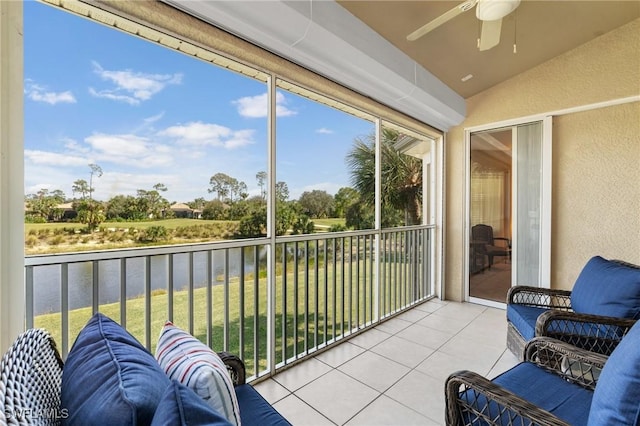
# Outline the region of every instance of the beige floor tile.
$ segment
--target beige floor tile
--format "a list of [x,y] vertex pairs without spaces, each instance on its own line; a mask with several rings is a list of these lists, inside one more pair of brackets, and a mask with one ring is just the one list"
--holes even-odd
[[339,425],[343,424],[369,404],[381,394],[338,370],[334,370],[329,373],[321,377],[304,387],[298,390],[295,394],[316,410],[335,423]]
[[443,316],[437,315],[430,315],[415,323],[418,325],[428,327],[432,329],[450,333],[454,334],[459,332],[471,323],[471,321],[465,319],[451,318]]
[[278,374],[273,377],[274,380],[292,392],[298,389],[330,371],[331,367],[324,363],[313,358],[312,358],[297,365]]
[[411,426],[415,425],[428,426],[436,426],[441,425],[441,422],[436,422],[405,406],[392,399],[382,395],[365,408],[346,424],[350,426]]
[[273,405],[275,409],[293,425],[298,426],[334,426],[335,424],[315,410],[303,401],[294,395],[291,395],[281,400]]
[[415,343],[399,337],[394,336],[371,348],[371,351],[411,368],[413,368],[424,360],[435,351],[434,350],[425,346]]
[[278,401],[286,397],[292,393],[273,379],[269,379],[253,385],[256,390],[272,405]]
[[438,315],[450,318],[462,319],[471,321],[478,317],[480,314],[488,308],[484,306],[468,303],[450,303],[433,313],[433,315]]
[[365,349],[368,349],[376,345],[392,336],[392,334],[384,332],[374,328],[358,335],[348,341],[353,344],[357,345]]
[[396,336],[433,349],[437,349],[443,345],[452,338],[455,334],[440,331],[430,328],[415,324],[397,333]]
[[413,309],[401,314],[396,317],[397,318],[414,323],[420,320],[430,314],[430,313],[420,310]]
[[433,421],[443,424],[445,416],[444,383],[420,372],[414,370],[405,376],[389,390],[385,394],[385,395],[406,406],[424,415]]
[[383,392],[395,383],[411,369],[405,366],[375,353],[368,351],[337,368],[342,372],[371,387],[381,392]]
[[354,358],[366,350],[365,349],[349,342],[344,342],[336,347],[328,350],[320,354],[315,356],[315,358],[335,368]]
[[379,325],[374,328],[387,333],[394,334],[406,328],[413,323],[399,318],[393,318],[383,322]]
[[459,370],[469,370],[485,376],[495,364],[498,358],[492,358],[481,356],[476,357],[462,358],[441,352],[436,352],[423,362],[416,366],[416,370],[428,375],[440,381],[443,385],[447,377],[452,373]]

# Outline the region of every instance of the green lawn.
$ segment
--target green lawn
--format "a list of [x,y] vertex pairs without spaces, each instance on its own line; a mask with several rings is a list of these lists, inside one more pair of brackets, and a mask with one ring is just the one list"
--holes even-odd
[[[298,272],[298,286],[294,288],[294,273],[287,273],[286,308],[282,297],[285,292],[281,275],[276,281],[276,356],[277,362],[290,358],[348,331],[349,325],[360,326],[371,320],[370,303],[371,299],[370,282],[361,270],[357,275],[355,263],[352,270],[346,265],[343,289],[341,268],[337,268],[336,273],[330,267],[326,274],[324,268],[310,268],[309,278],[307,282],[301,267]],[[224,285],[212,286],[212,346],[216,351],[225,350],[237,354],[245,360],[248,375],[255,374],[254,349],[258,344],[258,364],[260,369],[266,368],[267,346],[267,287],[265,278],[259,278],[257,295],[254,278],[245,281],[243,293],[238,279],[230,281],[226,299]],[[173,291],[173,323],[188,331],[190,316],[194,322],[193,334],[205,343],[207,336],[207,288],[194,289],[191,317],[187,290]],[[162,327],[168,318],[168,295],[162,291],[154,291],[150,298],[151,326],[150,345],[153,354]],[[126,300],[126,327],[141,343],[145,344],[145,297]],[[61,313],[38,315],[34,321],[34,326],[45,328],[50,331],[59,346],[62,342]],[[78,333],[91,317],[91,307],[69,311],[69,350]],[[100,312],[120,322],[120,303],[100,305]],[[228,300],[227,320],[225,321],[225,300]],[[343,290],[346,295],[344,305],[342,301]],[[226,333],[228,337],[226,348],[224,342]],[[256,299],[259,307],[254,309]],[[245,310],[240,314],[241,305]],[[349,273],[352,281],[349,286]],[[349,294],[355,295],[350,300]]]
[[[217,224],[222,224],[232,222],[232,221],[205,220],[201,219],[175,218],[173,219],[167,219],[151,221],[113,222],[104,222],[100,224],[100,228],[113,228],[128,229],[132,228],[139,229],[146,229],[153,226],[163,226],[168,229],[175,229],[179,227],[183,227],[196,225]],[[86,225],[75,222],[57,222],[53,223],[25,223],[25,232],[27,233],[31,230],[53,230],[66,228],[69,229],[81,229],[86,228]]]

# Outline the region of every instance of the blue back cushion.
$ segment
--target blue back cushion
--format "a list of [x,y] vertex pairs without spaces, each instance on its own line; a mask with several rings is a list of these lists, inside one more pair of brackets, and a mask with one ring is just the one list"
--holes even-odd
[[596,386],[589,415],[589,426],[612,425],[640,425],[640,321],[636,323],[618,345],[605,364]]
[[206,403],[202,398],[189,388],[174,380],[165,391],[152,420],[151,426],[161,425],[184,426],[231,426],[228,420]]
[[614,317],[639,319],[640,315],[640,268],[624,265],[595,256],[587,262],[576,281],[571,294],[571,304],[574,312]]
[[102,314],[97,313],[89,321],[79,334],[68,356],[63,370],[61,394],[61,405],[68,411],[69,417],[65,420],[65,424],[89,425],[126,425],[149,424],[165,390],[171,382],[161,369],[154,357],[131,335],[118,324]]

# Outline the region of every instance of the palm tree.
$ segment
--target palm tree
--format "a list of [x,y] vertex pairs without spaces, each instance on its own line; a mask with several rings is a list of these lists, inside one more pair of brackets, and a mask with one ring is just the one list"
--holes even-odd
[[[388,216],[389,210],[403,211],[406,225],[420,224],[422,197],[422,162],[418,159],[402,153],[393,147],[398,140],[399,133],[386,127],[381,134],[381,205],[384,215]],[[353,186],[359,193],[363,203],[371,207],[375,206],[375,134],[369,134],[364,141],[358,137],[354,142],[353,149],[347,155],[346,160],[351,172],[351,182]],[[383,222],[387,222],[386,225],[392,225],[387,217],[383,217]]]

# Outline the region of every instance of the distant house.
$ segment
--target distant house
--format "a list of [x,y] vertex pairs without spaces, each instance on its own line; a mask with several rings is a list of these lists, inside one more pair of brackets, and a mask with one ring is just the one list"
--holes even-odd
[[202,216],[202,210],[189,208],[189,206],[183,203],[176,203],[172,205],[171,204],[170,209],[174,214],[176,218],[193,218],[200,219]]
[[68,220],[72,220],[76,218],[77,216],[77,212],[73,207],[73,202],[69,202],[67,203],[58,204],[56,207],[60,212],[61,214],[59,215],[60,219],[64,221]]

